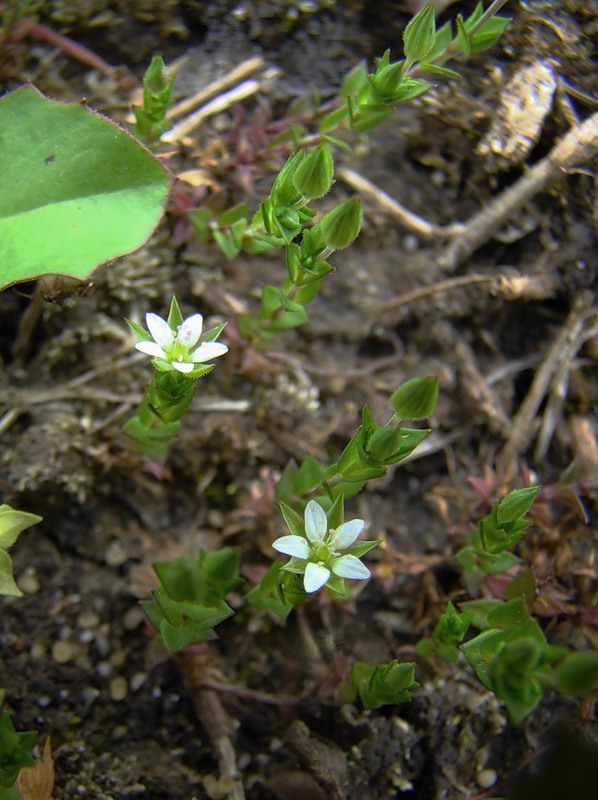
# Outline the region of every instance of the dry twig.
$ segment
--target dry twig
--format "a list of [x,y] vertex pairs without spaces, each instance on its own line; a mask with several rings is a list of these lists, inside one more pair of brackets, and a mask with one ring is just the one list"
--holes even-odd
[[497,459],[497,473],[506,479],[515,472],[517,456],[525,451],[532,439],[536,429],[535,418],[539,408],[550,389],[554,376],[559,374],[563,368],[568,369],[575,354],[586,339],[584,325],[592,311],[592,296],[590,292],[584,292],[576,300],[566,320],[536,373],[529,390],[514,418],[507,441]]
[[412,213],[372,183],[353,171],[341,168],[337,174],[351,186],[374,200],[380,207],[407,230],[426,241],[435,242],[448,239],[449,243],[437,258],[437,264],[443,271],[452,272],[495,234],[527,202],[540,192],[552,185],[565,173],[591,161],[598,151],[598,112],[576,126],[561,138],[546,157],[537,163],[519,180],[507,189],[465,223],[437,226]]

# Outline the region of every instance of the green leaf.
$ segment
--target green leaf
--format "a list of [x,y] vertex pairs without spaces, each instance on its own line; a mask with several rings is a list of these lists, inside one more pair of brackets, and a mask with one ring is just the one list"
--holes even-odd
[[161,218],[168,196],[171,180],[169,173],[142,145],[111,121],[79,104],[69,104],[49,100],[29,84],[0,98],[0,264],[0,288],[47,274],[61,274],[84,280],[101,264],[139,249],[153,232]]
[[393,99],[393,103],[405,102],[414,99],[427,91],[431,88],[431,84],[427,81],[422,79],[405,78],[402,82]]
[[541,488],[536,486],[515,490],[507,494],[499,504],[497,512],[497,519],[499,524],[520,519],[529,511],[540,489]]
[[279,505],[281,513],[288,528],[291,534],[305,538],[305,532],[304,519],[293,509],[284,502],[280,501]]
[[598,690],[598,650],[586,650],[569,654],[559,665],[553,673],[554,682],[559,691],[567,695],[582,696],[589,694]]
[[0,595],[19,597],[23,596],[22,592],[19,588],[14,579],[11,558],[5,550],[0,549]]
[[535,677],[535,673],[541,664],[542,658],[541,646],[533,639],[521,638],[507,643],[500,649],[491,663],[490,674],[493,686],[493,690],[498,698],[504,702],[513,721],[518,724],[536,707],[541,700],[544,688],[542,683]]
[[[433,60],[444,53],[452,41],[452,25],[450,21],[447,21],[441,28],[436,31],[434,46],[427,56],[427,60],[431,62]],[[422,67],[424,65],[421,64],[418,66]]]
[[443,66],[439,66],[433,63],[424,62],[418,65],[418,71],[425,73],[429,73],[443,77],[453,79],[460,79],[460,74],[454,70]]
[[379,708],[383,705],[394,704],[411,700],[410,691],[419,687],[419,683],[414,679],[415,669],[415,664],[411,662],[400,663],[396,660],[380,665],[373,665],[363,662],[356,662],[353,666],[351,672],[351,680],[365,708],[373,709]]
[[457,35],[455,39],[455,46],[458,51],[459,52],[469,56],[471,53],[471,44],[467,29],[465,25],[462,17],[459,13],[455,21],[457,31]]
[[350,112],[350,128],[355,131],[366,132],[383,123],[392,113],[392,109],[389,105],[380,104],[368,105],[360,106],[357,113]]
[[349,113],[349,106],[345,104],[340,108],[335,110],[326,115],[320,120],[319,127],[320,132],[324,134],[329,131],[334,130],[339,127],[341,123],[345,120]]
[[390,427],[381,427],[371,435],[368,441],[367,452],[370,457],[379,462],[386,463],[388,459],[392,459],[393,455],[398,451],[401,445],[402,439],[401,431]]
[[283,563],[279,561],[273,563],[264,576],[261,582],[250,591],[246,596],[246,600],[249,605],[271,612],[284,619],[288,616],[294,607],[292,603],[285,599],[280,574]]
[[505,588],[504,593],[505,599],[509,600],[518,597],[524,597],[529,606],[532,604],[536,596],[536,585],[533,573],[530,569],[521,573],[514,578],[510,582]]
[[357,94],[364,85],[368,76],[366,65],[362,62],[351,69],[342,81],[338,96],[345,97]]
[[242,220],[247,220],[249,216],[249,209],[247,203],[241,203],[229,209],[217,217],[217,225],[224,227],[228,227]]
[[530,617],[529,611],[525,602],[519,597],[511,600],[501,603],[489,612],[487,620],[488,624],[492,627],[505,628],[512,625],[517,626],[529,621]]
[[12,561],[7,551],[17,540],[23,531],[42,520],[40,516],[14,509],[8,505],[4,504],[0,506],[0,594],[19,597],[23,595],[15,582],[12,569]]
[[232,259],[240,252],[241,248],[235,241],[232,235],[215,229],[212,234],[215,241],[227,258]]
[[468,611],[460,613],[451,602],[448,602],[446,609],[435,627],[432,635],[432,639],[435,645],[454,646],[460,643],[463,639],[469,628],[474,612]]
[[344,521],[344,494],[338,494],[333,503],[327,512],[328,527],[332,529],[338,528]]
[[482,28],[469,37],[471,53],[477,53],[484,52],[493,46],[500,38],[511,21],[510,18],[495,16],[488,20]]
[[435,16],[435,10],[432,3],[425,5],[407,25],[403,34],[404,50],[408,66],[418,61],[424,60],[434,47],[436,39]]
[[15,543],[22,532],[32,526],[42,521],[42,517],[35,514],[14,509],[6,504],[0,505],[0,548],[7,549]]
[[417,377],[407,381],[397,388],[391,397],[391,406],[397,419],[411,419],[418,420],[430,417],[434,411],[437,401],[439,386],[437,377],[429,376],[421,378]]
[[33,731],[17,732],[11,719],[7,712],[3,712],[0,716],[0,787],[7,788],[13,786],[22,767],[31,766],[35,763],[31,754],[37,734]]
[[302,495],[307,494],[320,486],[325,477],[325,471],[316,458],[309,453],[304,459],[296,475],[294,487],[297,494]]

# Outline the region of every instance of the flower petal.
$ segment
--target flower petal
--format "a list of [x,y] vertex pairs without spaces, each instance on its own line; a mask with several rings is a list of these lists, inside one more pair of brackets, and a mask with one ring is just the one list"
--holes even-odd
[[276,550],[284,554],[300,558],[307,559],[310,553],[308,543],[304,538],[294,535],[288,535],[279,538],[274,541],[272,546]]
[[358,519],[354,519],[341,524],[335,531],[332,536],[329,544],[334,549],[342,550],[353,544],[359,536],[365,525],[364,520]]
[[328,529],[328,523],[325,511],[315,500],[310,500],[306,506],[304,515],[306,536],[312,542],[318,541],[324,539]]
[[186,374],[192,372],[195,367],[195,364],[187,362],[174,360],[170,362],[175,369],[180,372]]
[[331,574],[329,569],[322,564],[308,563],[305,571],[304,580],[304,588],[307,593],[312,593],[318,591],[328,580]]
[[333,573],[340,577],[356,579],[365,579],[370,577],[370,571],[358,558],[352,555],[347,555],[333,560],[331,565]]
[[171,345],[175,337],[175,333],[170,327],[167,322],[156,314],[151,312],[146,314],[146,323],[149,331],[155,341],[162,346],[167,346]]
[[163,349],[160,345],[155,342],[144,341],[140,341],[135,344],[135,348],[140,351],[148,355],[152,356],[156,358],[164,358],[165,354]]
[[179,327],[176,337],[177,341],[180,342],[190,348],[194,346],[199,340],[202,332],[203,324],[203,318],[201,314],[197,313],[187,318]]
[[228,347],[222,343],[216,342],[204,342],[187,357],[196,363],[201,363],[223,355],[228,351]]

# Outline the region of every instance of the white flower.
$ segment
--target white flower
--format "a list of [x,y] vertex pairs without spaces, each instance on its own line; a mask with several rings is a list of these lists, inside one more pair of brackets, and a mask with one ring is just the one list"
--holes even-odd
[[316,592],[328,582],[333,574],[341,578],[364,579],[370,577],[370,571],[361,562],[358,557],[350,553],[342,555],[341,551],[346,550],[354,544],[365,526],[365,522],[359,518],[344,523],[335,529],[329,529],[327,516],[323,508],[316,501],[312,500],[307,503],[304,515],[305,527],[305,537],[298,535],[287,535],[274,540],[273,549],[286,555],[290,555],[293,559],[284,567],[289,571],[304,575],[304,588],[307,593]]
[[160,366],[173,369],[183,373],[191,373],[197,365],[211,360],[225,354],[228,350],[227,346],[218,342],[203,342],[196,346],[200,339],[203,326],[203,316],[198,313],[191,316],[184,320],[177,330],[173,330],[164,319],[154,313],[147,313],[146,318],[147,327],[154,341],[138,341],[135,346],[138,350],[160,360]]

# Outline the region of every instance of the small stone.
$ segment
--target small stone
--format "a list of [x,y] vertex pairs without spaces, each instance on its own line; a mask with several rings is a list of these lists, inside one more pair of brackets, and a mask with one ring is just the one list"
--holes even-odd
[[146,672],[136,672],[131,678],[130,683],[130,687],[132,691],[138,691],[144,684],[147,680],[148,676]]
[[80,613],[77,619],[77,626],[82,629],[86,630],[96,628],[100,623],[100,616],[96,612],[91,610],[87,610]]
[[110,664],[114,667],[119,667],[123,665],[126,661],[126,653],[122,650],[116,650],[110,654],[109,658]]
[[111,664],[107,661],[102,661],[97,664],[96,670],[99,676],[103,678],[107,677],[111,674],[112,670]]
[[123,615],[123,626],[126,631],[131,631],[138,627],[145,619],[145,614],[140,606],[133,606]]
[[32,646],[30,652],[31,658],[37,660],[41,661],[45,659],[47,655],[47,651],[45,645],[41,642],[35,642]]
[[122,545],[118,540],[113,540],[109,545],[105,553],[104,557],[107,564],[112,567],[118,567],[125,563],[128,559],[127,553]]
[[71,661],[76,655],[78,651],[77,645],[71,641],[67,640],[55,642],[52,648],[52,657],[55,662],[62,664]]
[[477,782],[480,787],[484,789],[488,789],[492,787],[496,784],[498,778],[495,770],[491,769],[484,769],[477,773]]
[[37,577],[36,571],[33,567],[26,570],[24,574],[20,578],[18,584],[22,592],[26,595],[33,595],[38,593],[40,589],[40,583]]
[[109,693],[112,700],[116,702],[124,700],[128,693],[128,684],[126,678],[122,676],[115,676],[110,680],[109,687]]

